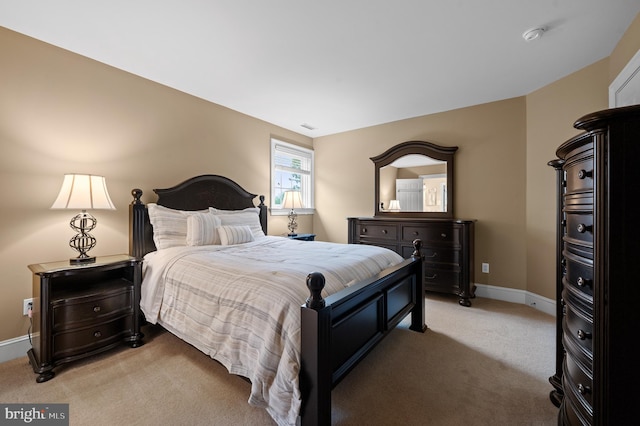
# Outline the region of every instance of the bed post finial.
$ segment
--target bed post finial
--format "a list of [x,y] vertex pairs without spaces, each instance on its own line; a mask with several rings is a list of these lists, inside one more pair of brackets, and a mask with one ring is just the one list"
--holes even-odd
[[310,295],[306,302],[307,307],[312,309],[317,310],[325,307],[325,300],[322,298],[321,293],[325,286],[325,277],[321,273],[317,272],[311,272],[307,277],[306,284],[310,291]]
[[412,253],[412,257],[422,258],[421,247],[422,249],[422,243],[421,239],[415,239],[414,241],[413,239],[414,252]]
[[137,188],[133,189],[132,189],[131,193],[134,198],[134,199],[132,202],[132,204],[142,204],[141,199],[143,192],[141,189]]

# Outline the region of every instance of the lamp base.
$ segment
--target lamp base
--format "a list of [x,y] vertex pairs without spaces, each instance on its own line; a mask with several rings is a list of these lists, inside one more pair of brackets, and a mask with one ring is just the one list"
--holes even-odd
[[87,257],[82,257],[72,258],[69,260],[70,264],[76,265],[81,264],[86,264],[93,263],[97,260],[95,256],[85,256]]
[[289,233],[287,234],[289,237],[293,237],[299,235],[296,233]]

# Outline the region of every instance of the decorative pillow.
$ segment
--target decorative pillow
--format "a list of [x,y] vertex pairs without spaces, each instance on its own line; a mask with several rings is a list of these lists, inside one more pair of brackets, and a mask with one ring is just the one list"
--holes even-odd
[[232,245],[245,243],[249,242],[254,241],[253,233],[249,226],[245,225],[239,226],[221,226],[217,228],[217,232],[219,236],[222,245]]
[[153,228],[153,240],[158,250],[176,246],[182,246],[186,245],[187,228],[187,216],[194,213],[203,213],[209,210],[204,210],[195,212],[172,209],[152,203],[148,203],[147,206],[150,222]]
[[211,212],[221,219],[221,226],[240,226],[245,225],[250,227],[254,238],[259,238],[265,236],[261,226],[258,214],[259,210],[258,208],[250,208],[238,211],[227,211],[210,208],[210,212]]
[[193,213],[187,215],[187,225],[186,244],[190,246],[197,246],[219,244],[220,242],[216,230],[217,227],[221,226],[220,218],[208,212],[205,213]]

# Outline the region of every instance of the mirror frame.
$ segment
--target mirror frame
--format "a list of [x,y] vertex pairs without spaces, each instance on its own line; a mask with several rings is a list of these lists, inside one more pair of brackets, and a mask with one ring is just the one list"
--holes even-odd
[[[375,184],[375,216],[394,217],[406,217],[441,218],[452,219],[454,215],[454,155],[458,148],[457,146],[451,147],[446,147],[425,141],[407,141],[394,146],[383,153],[377,156],[369,158],[374,162]],[[439,160],[446,162],[447,172],[447,204],[448,208],[446,212],[389,212],[380,210],[380,169],[392,163],[397,159],[410,154],[421,154]]]

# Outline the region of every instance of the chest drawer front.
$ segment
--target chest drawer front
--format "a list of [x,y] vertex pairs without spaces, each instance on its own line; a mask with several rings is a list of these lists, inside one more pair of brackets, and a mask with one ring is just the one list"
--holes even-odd
[[566,334],[566,338],[570,338],[586,352],[587,356],[592,355],[593,345],[593,320],[592,316],[585,313],[568,301],[565,306],[566,310],[565,312],[564,333]]
[[459,244],[460,240],[460,232],[459,228],[445,225],[432,225],[428,226],[402,226],[402,240],[411,242],[416,239],[421,239],[425,246],[432,244],[445,244],[450,245]]
[[379,240],[397,240],[397,228],[395,225],[375,224],[368,224],[364,223],[360,225],[360,229],[359,236],[364,239],[369,238]]
[[68,299],[64,301],[54,302],[53,311],[53,325],[54,331],[73,328],[89,323],[94,323],[110,317],[131,313],[133,296],[132,288],[124,288],[119,291],[106,295]]
[[592,247],[593,243],[593,214],[582,214],[566,213],[566,238],[570,241],[586,244]]
[[113,344],[117,343],[124,338],[133,334],[133,323],[132,316],[128,315],[103,323],[91,326],[53,334],[53,354],[54,358],[63,358],[86,353]]
[[578,158],[571,162],[565,167],[566,175],[566,185],[567,193],[571,193],[583,191],[589,191],[593,189],[593,172],[594,168],[592,151],[591,150],[584,153]]
[[565,285],[570,286],[572,290],[581,292],[587,295],[589,300],[592,300],[593,292],[593,268],[592,263],[589,263],[587,259],[580,258],[569,253],[565,253],[566,265],[566,271],[564,281]]
[[592,406],[593,394],[593,382],[591,374],[576,362],[572,356],[568,355],[565,358],[565,369],[564,373],[567,377],[563,377],[563,384],[565,387],[565,393],[571,393],[579,404],[580,405]]

